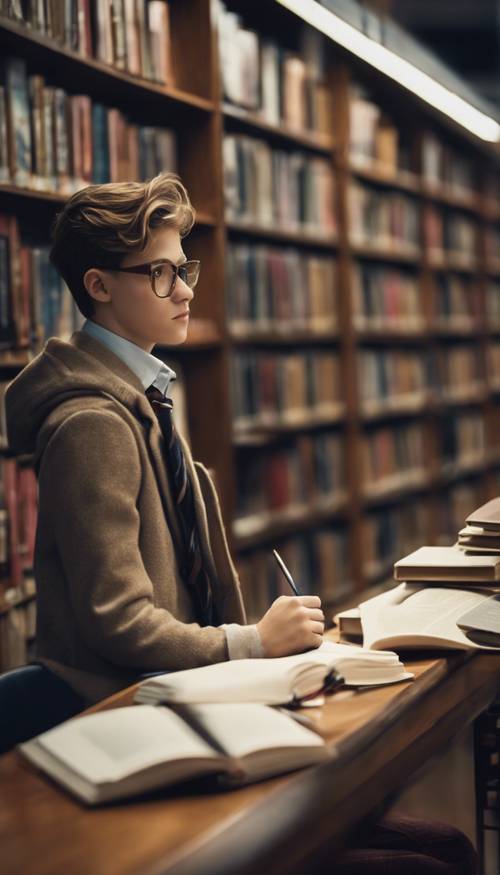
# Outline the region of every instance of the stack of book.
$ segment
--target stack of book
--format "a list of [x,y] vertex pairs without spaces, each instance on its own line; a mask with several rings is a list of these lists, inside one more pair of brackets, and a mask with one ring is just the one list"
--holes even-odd
[[479,553],[493,555],[500,554],[500,498],[495,498],[479,508],[467,517],[467,525],[458,532],[458,544],[467,553]]
[[458,542],[451,546],[422,546],[394,564],[394,579],[401,583],[394,588],[362,603],[356,608],[336,616],[342,635],[358,637],[362,635],[364,647],[375,649],[435,648],[458,649],[498,649],[500,645],[500,498],[494,498],[467,516],[465,528],[460,530]]

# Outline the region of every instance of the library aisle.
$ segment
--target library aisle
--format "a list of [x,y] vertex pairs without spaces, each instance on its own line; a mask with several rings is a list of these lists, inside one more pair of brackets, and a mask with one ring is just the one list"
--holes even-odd
[[[320,594],[327,617],[359,592],[391,580],[393,561],[423,544],[451,544],[467,513],[500,492],[500,239],[499,112],[488,117],[482,101],[463,83],[464,120],[457,109],[449,112],[423,90],[415,95],[403,77],[354,53],[340,26],[329,31],[327,18],[352,7],[350,26],[379,48],[392,32],[388,22],[365,4],[287,0],[119,0],[52,3],[7,1],[0,4],[1,83],[0,95],[0,393],[52,336],[68,339],[84,319],[48,258],[51,222],[70,194],[91,183],[148,179],[165,170],[178,172],[196,208],[196,225],[184,244],[187,256],[202,263],[187,344],[173,349],[155,347],[154,353],[176,369],[178,402],[194,456],[215,472],[226,526],[251,621],[259,619],[277,595],[288,592],[271,553],[277,548],[304,592]],[[37,482],[30,458],[10,453],[2,407],[0,518],[0,669],[23,665],[32,654],[37,610],[33,562],[37,515]],[[445,65],[436,62],[426,77],[445,92],[452,77],[438,82]]]

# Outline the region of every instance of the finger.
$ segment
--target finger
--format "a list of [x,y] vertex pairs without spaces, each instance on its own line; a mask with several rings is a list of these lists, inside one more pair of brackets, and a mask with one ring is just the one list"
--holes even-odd
[[325,617],[323,612],[321,609],[313,608],[309,608],[307,611],[308,620],[320,622],[324,625],[325,621]]
[[319,634],[315,633],[313,633],[311,637],[311,648],[317,648],[322,644],[323,640],[323,636]]
[[313,633],[318,634],[322,636],[324,632],[324,623],[320,622],[313,622],[310,624],[310,628]]
[[319,597],[314,595],[308,595],[306,596],[299,596],[298,599],[300,600],[301,604],[307,607],[312,608],[321,608],[321,601]]

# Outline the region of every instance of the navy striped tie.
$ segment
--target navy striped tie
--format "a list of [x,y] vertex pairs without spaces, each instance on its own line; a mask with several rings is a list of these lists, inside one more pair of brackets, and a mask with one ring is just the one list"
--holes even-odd
[[172,413],[173,403],[171,399],[164,396],[156,386],[150,386],[145,392],[158,419],[164,439],[166,464],[172,492],[176,506],[178,520],[183,542],[183,561],[181,565],[181,573],[191,593],[198,617],[201,625],[212,625],[214,621],[214,610],[212,592],[208,576],[203,566],[196,520],[192,486],[187,472],[183,450],[174,425]]

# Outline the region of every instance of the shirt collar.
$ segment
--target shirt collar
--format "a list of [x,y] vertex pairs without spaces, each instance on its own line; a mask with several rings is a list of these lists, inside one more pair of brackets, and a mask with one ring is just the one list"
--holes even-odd
[[176,373],[164,362],[147,352],[137,345],[95,322],[88,318],[80,328],[102,343],[123,360],[128,367],[137,375],[146,390],[149,386],[154,385],[165,395],[167,393],[171,381],[176,379]]

